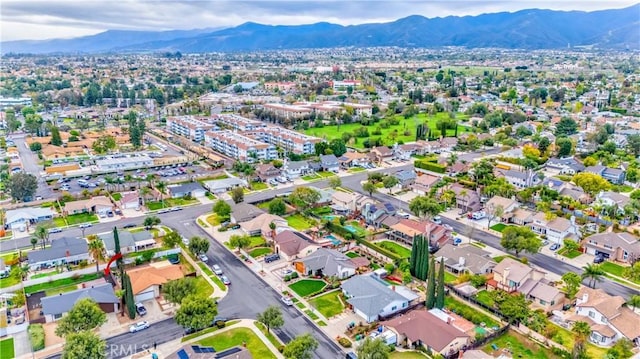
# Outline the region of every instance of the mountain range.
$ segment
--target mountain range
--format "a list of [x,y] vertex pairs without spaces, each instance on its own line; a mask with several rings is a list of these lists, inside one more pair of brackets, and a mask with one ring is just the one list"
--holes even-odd
[[590,46],[598,48],[631,49],[640,49],[640,4],[625,8],[590,12],[576,11],[559,11],[535,9],[460,17],[456,16],[428,18],[420,15],[415,15],[386,23],[374,23],[345,26],[323,22],[314,24],[285,26],[279,25],[266,25],[249,22],[235,27],[165,31],[127,31],[111,30],[94,35],[75,38],[37,41],[13,41],[1,43],[1,53],[111,53],[179,51],[187,53],[222,52],[310,48],[390,46],[435,48],[447,46],[461,46],[469,48],[544,49],[560,49],[569,46]]

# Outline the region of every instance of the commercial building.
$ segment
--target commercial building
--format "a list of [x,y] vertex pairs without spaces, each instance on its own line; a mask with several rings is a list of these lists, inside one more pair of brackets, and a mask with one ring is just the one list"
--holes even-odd
[[121,157],[117,157],[107,156],[106,158],[97,160],[95,161],[98,172],[107,172],[122,171],[141,168],[147,168],[153,166],[154,163],[152,158],[145,154],[144,155]]

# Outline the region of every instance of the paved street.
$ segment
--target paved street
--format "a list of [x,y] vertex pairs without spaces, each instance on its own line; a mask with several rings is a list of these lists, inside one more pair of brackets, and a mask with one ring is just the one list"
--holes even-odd
[[35,196],[40,196],[43,198],[51,198],[55,196],[54,191],[48,186],[43,177],[39,175],[43,168],[38,163],[37,156],[30,150],[26,144],[24,134],[20,135],[13,135],[12,138],[18,150],[22,165],[25,172],[32,174],[38,178],[38,187]]

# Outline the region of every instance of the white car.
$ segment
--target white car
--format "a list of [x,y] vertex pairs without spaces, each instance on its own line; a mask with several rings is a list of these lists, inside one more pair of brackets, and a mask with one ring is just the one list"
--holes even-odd
[[217,275],[222,275],[223,273],[223,272],[219,265],[216,264],[212,266],[213,272]]
[[294,304],[290,297],[284,296],[281,299],[281,300],[284,304],[288,306],[292,306]]
[[209,260],[207,256],[205,255],[207,254],[199,254],[198,257],[200,261],[201,259],[201,261],[206,263]]
[[148,328],[150,327],[150,324],[146,321],[141,321],[130,326],[129,331],[130,333],[134,333]]

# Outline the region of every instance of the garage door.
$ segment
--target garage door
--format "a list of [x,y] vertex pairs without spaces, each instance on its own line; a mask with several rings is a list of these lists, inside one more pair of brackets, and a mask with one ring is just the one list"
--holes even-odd
[[141,302],[154,299],[154,292],[153,290],[149,290],[144,292],[143,292],[135,296],[135,301],[137,302]]

